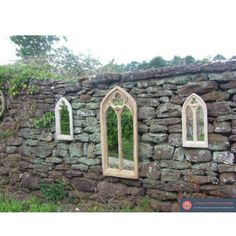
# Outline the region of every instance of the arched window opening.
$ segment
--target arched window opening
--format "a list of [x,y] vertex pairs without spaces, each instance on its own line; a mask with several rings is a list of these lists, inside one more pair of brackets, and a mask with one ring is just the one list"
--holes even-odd
[[5,101],[5,97],[2,91],[0,91],[0,119],[2,117],[5,111],[5,106],[6,102]]
[[101,127],[102,160],[103,166],[103,174],[109,176],[113,176],[127,178],[131,178],[135,179],[138,178],[138,156],[137,152],[138,148],[137,141],[137,106],[135,100],[123,89],[117,86],[106,95],[102,102],[100,107]]
[[56,131],[56,136],[55,136],[57,140],[73,140],[73,123],[72,108],[69,102],[65,98],[61,98],[57,103],[55,109],[55,113]]
[[182,110],[182,132],[183,146],[186,147],[196,147],[194,148],[203,147],[208,147],[208,131],[207,112],[207,108],[205,103],[202,99],[202,98],[195,94],[193,94],[187,98],[183,105]]

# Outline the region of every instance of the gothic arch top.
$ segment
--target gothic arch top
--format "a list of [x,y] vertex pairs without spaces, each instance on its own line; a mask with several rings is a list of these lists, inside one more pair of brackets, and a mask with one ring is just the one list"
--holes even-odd
[[194,93],[188,97],[185,101],[182,108],[182,134],[183,146],[186,147],[196,147],[194,148],[203,147],[208,147],[208,130],[207,111],[207,107],[205,103],[201,97]]
[[5,101],[5,97],[2,91],[0,89],[0,118],[1,118],[5,110],[6,102]]

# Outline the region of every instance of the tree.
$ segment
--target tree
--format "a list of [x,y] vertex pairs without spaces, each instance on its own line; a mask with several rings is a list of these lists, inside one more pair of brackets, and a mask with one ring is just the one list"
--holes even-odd
[[52,45],[56,42],[60,40],[60,37],[53,35],[13,35],[15,36],[10,36],[11,41],[12,41],[18,46],[16,55],[22,58],[23,59],[28,59],[31,57],[37,58],[41,57],[45,57],[52,49]]
[[194,64],[195,62],[195,58],[193,56],[189,55],[184,58],[184,63],[187,65]]
[[176,65],[180,65],[184,63],[184,60],[179,56],[175,55],[172,60],[169,61],[169,65],[173,66]]
[[157,56],[150,60],[149,64],[150,66],[150,68],[156,68],[163,67],[167,65],[167,63],[161,56]]
[[223,55],[219,54],[217,54],[213,59],[213,61],[222,60],[226,60],[226,59]]

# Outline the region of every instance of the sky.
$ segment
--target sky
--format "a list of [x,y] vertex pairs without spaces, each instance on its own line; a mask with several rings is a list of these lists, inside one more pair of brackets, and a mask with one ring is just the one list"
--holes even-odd
[[[3,6],[0,20],[0,64],[7,63],[15,60],[15,48],[13,43],[9,39],[9,35],[20,34],[48,34],[65,35],[68,39],[66,45],[76,53],[80,52],[84,53],[88,51],[95,57],[100,59],[105,64],[114,58],[117,63],[127,63],[134,60],[137,61],[149,60],[156,56],[161,56],[166,59],[170,59],[175,55],[183,56],[191,55],[198,59],[210,56],[214,56],[219,53],[229,58],[236,54],[236,37],[235,12],[236,0],[184,0],[79,0],[75,1],[69,0],[47,1],[43,0],[39,1],[31,1],[23,0],[14,2],[14,8],[12,8],[13,0],[9,0]],[[18,9],[22,7],[22,2],[28,5],[24,9],[23,13]]]

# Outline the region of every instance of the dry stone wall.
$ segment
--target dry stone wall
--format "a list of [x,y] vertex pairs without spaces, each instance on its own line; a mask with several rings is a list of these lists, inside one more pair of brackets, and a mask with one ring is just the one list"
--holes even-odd
[[[6,97],[7,109],[0,125],[1,138],[0,149],[0,185],[9,185],[12,189],[25,188],[32,191],[38,189],[40,181],[52,182],[66,179],[79,191],[90,193],[89,198],[104,202],[125,200],[134,204],[138,204],[140,198],[146,195],[151,199],[151,206],[154,210],[163,211],[173,211],[178,210],[178,199],[182,197],[195,197],[202,198],[213,197],[236,198],[236,166],[235,162],[236,144],[236,60],[199,66],[192,66],[169,68],[148,71],[123,74],[111,74],[82,79],[75,82],[62,82],[50,80],[46,82],[33,81],[39,92],[33,95],[23,92],[17,98]],[[101,100],[116,85],[122,86],[138,103],[139,167],[139,180],[133,180],[103,176],[101,164],[101,146],[99,108]],[[208,128],[209,148],[182,148],[181,108],[186,98],[193,93],[199,94],[208,106]],[[74,134],[74,141],[58,141],[54,140],[55,128],[53,124],[51,128],[35,128],[35,117],[41,117],[48,111],[54,111],[55,104],[63,96],[71,103],[73,110]]]

